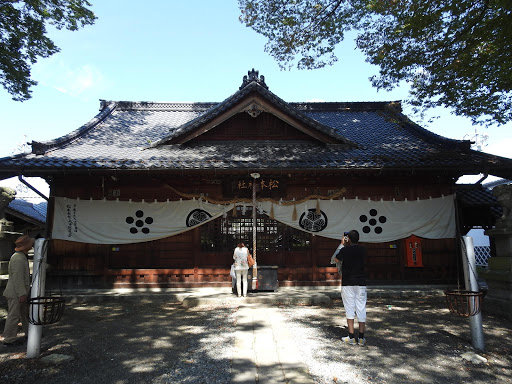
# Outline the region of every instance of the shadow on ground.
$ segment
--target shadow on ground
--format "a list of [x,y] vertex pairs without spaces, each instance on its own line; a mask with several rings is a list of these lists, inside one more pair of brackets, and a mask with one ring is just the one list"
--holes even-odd
[[[0,349],[0,381],[7,383],[21,382],[25,384],[38,383],[147,383],[207,382],[207,376],[218,377],[214,382],[230,382],[231,348],[237,308],[195,309],[184,309],[179,302],[169,303],[160,298],[141,300],[120,300],[72,305],[68,305],[60,322],[43,327],[43,335],[40,359],[26,359],[26,345]],[[44,363],[44,356],[59,354],[74,357],[71,361],[55,364]],[[5,322],[5,315],[0,322],[2,329]],[[214,344],[221,346],[214,350]]]
[[[368,305],[368,316],[365,336],[368,341],[367,347],[351,346],[342,343],[340,337],[348,334],[343,317],[341,301],[330,307],[317,308],[305,307],[299,310],[288,307],[280,308],[291,324],[303,323],[296,329],[296,338],[305,337],[317,339],[317,346],[323,340],[326,345],[303,353],[317,355],[313,360],[321,361],[318,367],[310,367],[314,377],[325,376],[328,369],[332,381],[322,382],[343,383],[345,374],[337,365],[358,370],[361,383],[454,383],[512,383],[512,334],[510,321],[489,315],[483,314],[483,322],[486,351],[478,354],[488,359],[486,364],[476,365],[463,359],[462,355],[467,352],[475,353],[473,348],[468,318],[460,317],[449,312],[444,297],[419,297],[412,299],[370,299]],[[330,369],[326,367],[330,361],[337,362]],[[320,355],[326,355],[330,358],[323,362]],[[332,311],[337,311],[339,317],[335,318]]]
[[[67,306],[62,320],[54,325],[44,326],[40,358],[26,359],[26,345],[9,348],[0,348],[0,381],[7,383],[22,382],[26,384],[59,383],[229,383],[238,306],[235,296],[231,305],[184,308],[179,301],[169,302],[161,296],[124,299],[107,299],[101,302],[79,303]],[[487,359],[487,364],[476,365],[460,358],[463,353],[473,351],[468,319],[450,314],[442,297],[420,297],[403,299],[379,298],[369,299],[367,329],[368,346],[354,347],[342,344],[340,338],[347,334],[340,300],[334,300],[332,305],[310,306],[278,306],[316,383],[343,383],[347,367],[355,371],[359,383],[512,383],[512,340],[511,321],[485,314],[483,320],[486,349],[481,355]],[[44,362],[44,357],[56,354],[70,356],[72,360],[57,364]],[[5,324],[6,301],[0,303],[0,330]]]

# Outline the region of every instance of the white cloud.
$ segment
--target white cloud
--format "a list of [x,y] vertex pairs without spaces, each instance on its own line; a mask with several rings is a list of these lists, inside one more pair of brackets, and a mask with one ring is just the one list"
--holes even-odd
[[84,65],[75,69],[64,69],[62,77],[55,83],[54,88],[61,92],[73,96],[78,96],[91,89],[99,87],[103,81],[103,77],[99,70],[89,65]]
[[[6,179],[0,181],[0,186],[12,188],[16,191],[16,198],[21,199],[27,200],[33,203],[37,203],[45,200],[31,189],[24,184],[20,182],[16,176],[12,178]],[[44,195],[48,197],[49,195],[49,186],[44,179],[40,178],[32,177],[22,178],[24,180]]]
[[[512,138],[500,138],[499,140],[495,140],[488,145],[482,148],[482,152],[504,157],[511,158],[512,152],[510,148],[512,148]],[[457,183],[461,183],[470,184],[475,183],[480,180],[484,176],[481,174],[479,175],[465,175],[458,179]],[[482,183],[486,183],[494,181],[501,179],[501,178],[490,175]]]
[[51,58],[39,64],[34,67],[34,78],[42,85],[53,88],[62,93],[75,97],[86,97],[88,93],[97,93],[105,88],[106,82],[104,77],[100,70],[93,65],[89,64],[85,64],[77,67],[71,67],[61,60]]
[[508,138],[501,138],[500,140],[494,141],[487,146],[481,149],[483,152],[490,153],[496,155],[505,157],[510,158],[512,157],[512,137]]

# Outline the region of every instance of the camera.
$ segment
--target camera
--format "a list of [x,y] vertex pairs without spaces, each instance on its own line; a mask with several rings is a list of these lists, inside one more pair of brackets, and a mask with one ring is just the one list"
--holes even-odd
[[349,240],[348,236],[349,232],[344,232],[343,237],[344,235],[344,240],[347,241]]

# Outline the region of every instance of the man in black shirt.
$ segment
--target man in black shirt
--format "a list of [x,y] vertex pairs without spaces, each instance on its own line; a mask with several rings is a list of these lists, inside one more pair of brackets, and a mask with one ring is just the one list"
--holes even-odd
[[[364,336],[366,316],[366,303],[367,299],[365,266],[366,260],[366,249],[358,244],[359,240],[359,234],[356,230],[352,230],[344,235],[340,245],[330,260],[336,263],[342,263],[342,292],[341,294],[346,315],[349,334],[347,337],[343,337],[342,340],[347,343],[353,345],[357,344],[362,345],[366,345],[366,340]],[[359,327],[358,339],[355,339],[354,332],[354,320],[357,315]]]

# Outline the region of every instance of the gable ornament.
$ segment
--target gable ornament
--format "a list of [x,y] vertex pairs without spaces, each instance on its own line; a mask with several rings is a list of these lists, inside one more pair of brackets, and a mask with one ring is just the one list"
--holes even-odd
[[244,111],[254,118],[258,116],[260,113],[265,111],[260,105],[256,103],[253,103],[247,107]]
[[263,75],[259,76],[259,71],[258,71],[253,68],[251,71],[248,71],[248,75],[243,77],[243,81],[242,84],[239,89],[240,90],[247,86],[248,85],[252,82],[256,82],[257,83],[266,89],[268,89],[268,87],[265,82],[265,79]]

